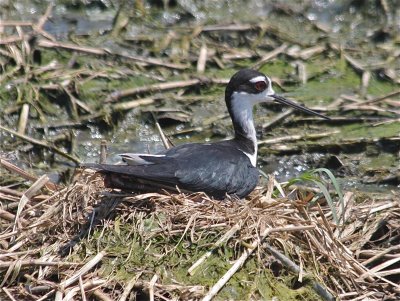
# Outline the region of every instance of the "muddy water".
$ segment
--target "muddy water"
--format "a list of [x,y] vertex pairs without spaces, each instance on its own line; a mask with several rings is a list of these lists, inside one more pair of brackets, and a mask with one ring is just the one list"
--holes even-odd
[[[267,30],[275,31],[279,43],[289,43],[292,48],[298,47],[297,43],[313,44],[322,40],[320,32],[303,29],[304,20],[313,21],[316,26],[324,29],[330,41],[355,48],[360,47],[371,50],[370,55],[362,57],[362,62],[372,64],[382,61],[381,53],[372,49],[385,46],[391,37],[385,26],[400,27],[396,20],[397,12],[386,18],[376,3],[364,5],[347,1],[309,1],[308,6],[292,4],[282,1],[276,6],[256,0],[248,1],[244,9],[242,1],[202,1],[180,1],[166,8],[155,5],[144,8],[143,18],[132,16],[125,28],[125,41],[111,36],[110,32],[115,24],[119,7],[111,2],[96,2],[86,5],[78,1],[73,4],[63,1],[56,1],[51,19],[45,23],[44,29],[58,40],[79,43],[135,55],[146,55],[158,50],[133,47],[129,40],[141,36],[162,41],[170,30],[178,34],[184,26],[224,24],[268,22]],[[289,123],[278,124],[276,128],[266,131],[260,130],[260,139],[267,139],[300,133],[339,130],[339,134],[322,139],[322,144],[332,143],[332,147],[318,149],[319,141],[306,143],[302,140],[288,143],[293,151],[279,152],[272,146],[261,146],[260,168],[268,173],[274,173],[280,181],[287,180],[311,168],[323,166],[333,169],[337,175],[345,178],[344,182],[350,185],[362,184],[361,175],[372,174],[372,179],[380,174],[376,166],[383,167],[384,177],[398,174],[398,157],[397,144],[389,150],[379,144],[366,151],[371,146],[359,145],[351,150],[335,147],[343,136],[374,138],[378,139],[395,136],[399,123],[379,126],[370,131],[371,124],[362,122],[354,124],[327,124],[301,121],[301,116],[289,117]],[[329,54],[315,57],[305,62],[311,80],[305,85],[290,85],[290,80],[297,68],[292,58],[283,55],[260,69],[275,78],[287,78],[289,83],[283,86],[286,94],[311,106],[326,106],[344,94],[353,94],[358,92],[360,84],[360,74],[340,59],[332,58]],[[108,141],[109,162],[118,161],[116,154],[126,152],[159,152],[163,147],[151,115],[143,110],[136,109],[118,117],[111,126],[106,127],[93,124],[73,129],[75,152],[81,161],[92,162],[98,159],[100,140]],[[202,96],[214,99],[190,103],[174,102],[175,94],[162,95],[166,100],[155,108],[182,110],[188,114],[188,122],[177,121],[174,117],[166,119],[162,127],[176,144],[192,141],[199,142],[229,138],[232,133],[229,117],[220,118],[205,127],[204,121],[213,116],[226,114],[223,98],[223,87],[206,87],[201,91],[188,92],[195,97]],[[37,20],[44,12],[49,2],[15,1],[1,1],[1,20]],[[108,82],[82,83],[80,88],[96,108],[102,105],[94,102],[103,98],[94,95],[104,86],[105,90],[110,91],[131,87],[124,79]],[[394,84],[380,79],[377,73],[373,73],[367,92],[373,97],[386,94],[399,88]],[[217,75],[221,78],[228,78],[238,67],[251,65],[253,61],[244,59],[235,65],[226,62],[226,69],[221,71],[215,64],[207,65],[206,75]],[[273,118],[282,108],[273,106],[256,108],[256,123],[261,124]],[[247,34],[228,35],[218,35],[218,42],[236,46]],[[152,82],[146,75],[139,78],[139,83],[132,78],[132,85],[140,86]],[[38,138],[45,133],[32,127],[27,131]],[[46,121],[51,124],[60,122],[60,117],[52,115]],[[187,134],[178,134],[194,127],[202,127],[204,131],[192,131]],[[380,186],[390,188],[399,184],[397,179]],[[335,155],[340,162],[332,167],[328,161]],[[69,54],[60,53],[59,61],[69,60]],[[165,80],[179,72],[170,72],[165,76],[160,76]],[[6,96],[1,100],[0,105],[7,106]],[[30,125],[37,126],[38,121],[33,117]],[[92,64],[96,66],[103,63],[97,58]],[[46,134],[57,135],[57,130],[50,130]],[[179,50],[171,48],[163,50],[167,53]],[[377,116],[377,124],[386,116]],[[106,62],[110,68],[118,68],[118,64],[113,66]],[[136,14],[140,14],[140,8],[136,7]],[[12,152],[4,146],[2,151]],[[7,118],[10,127],[13,122]],[[184,77],[180,74],[177,79]]]

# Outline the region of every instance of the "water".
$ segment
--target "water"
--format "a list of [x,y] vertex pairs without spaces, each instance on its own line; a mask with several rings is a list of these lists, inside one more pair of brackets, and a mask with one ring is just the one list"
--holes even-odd
[[[164,58],[175,51],[179,54],[185,43],[176,37],[197,25],[235,24],[265,24],[269,30],[287,31],[289,41],[313,41],[317,42],[321,37],[320,32],[313,31],[306,20],[310,20],[324,29],[331,40],[348,47],[376,47],[377,40],[372,38],[377,32],[380,26],[388,25],[399,29],[400,25],[398,21],[399,9],[393,11],[391,17],[386,18],[378,4],[373,1],[357,6],[357,2],[341,1],[318,0],[290,4],[286,1],[277,1],[273,4],[255,0],[247,1],[245,9],[242,1],[196,1],[182,0],[167,8],[154,6],[144,7],[145,15],[141,17],[139,8],[134,7],[135,15],[130,15],[126,27],[125,37],[136,38],[142,36],[156,40],[160,49],[169,31],[175,31],[170,45],[160,52],[160,57]],[[2,20],[37,20],[44,12],[49,3],[54,3],[52,17],[44,25],[44,29],[58,40],[79,42],[94,47],[101,47],[131,55],[152,55],[153,50],[158,55],[157,50],[146,49],[146,42],[131,41],[109,36],[119,7],[111,1],[100,1],[85,5],[81,2],[77,1],[72,4],[61,1],[4,1],[0,2],[0,16]],[[143,114],[138,110],[134,110],[120,116],[116,125],[105,129],[93,124],[73,130],[76,144],[76,153],[83,162],[94,162],[98,160],[100,140],[108,141],[109,162],[115,163],[119,160],[117,154],[127,152],[156,153],[164,149],[158,133],[149,114]],[[191,95],[196,96],[207,94],[214,96],[215,101],[210,102],[178,103],[165,101],[167,107],[182,108],[190,111],[190,123],[173,122],[163,127],[167,134],[175,133],[192,127],[203,126],[201,121],[215,114],[224,114],[223,88],[203,87],[200,91],[190,91]],[[294,154],[283,156],[263,155],[259,161],[264,171],[273,173],[281,180],[286,180],[322,163],[321,154],[313,152],[309,154]],[[202,133],[186,134],[175,140],[177,144],[192,141],[200,142],[224,139],[232,134],[230,120],[225,118],[216,121]],[[215,43],[220,43],[226,47],[237,47],[242,51],[250,50],[243,46],[255,41],[254,35],[248,35],[249,43],[241,42],[247,37],[239,34],[214,34],[210,31],[206,38],[215,37]],[[287,64],[287,57],[279,57],[283,71],[276,70],[277,77],[288,78],[287,74],[295,69]],[[170,80],[171,76],[180,75],[178,71],[159,72],[147,70],[149,76]],[[124,63],[114,65],[106,60],[91,64],[92,57],[88,56],[86,61],[90,67],[103,64],[110,68],[130,68]],[[268,119],[276,116],[270,112],[270,108],[257,108],[256,121],[264,118]],[[292,94],[309,96],[313,83],[305,85],[305,91],[296,87]],[[234,70],[252,63],[243,59],[233,66],[231,62],[225,62],[227,68]],[[372,63],[381,60],[379,53],[371,52],[365,60]],[[352,93],[359,85],[358,79],[350,84],[345,93]],[[122,85],[116,88],[128,88],[125,78],[114,80]],[[207,67],[209,73],[220,72],[211,62]],[[324,76],[329,79],[341,76],[340,72],[334,74],[327,72]],[[274,135],[285,135],[285,129],[274,129]],[[106,82],[104,86],[104,94],[114,87],[109,88],[110,83]],[[59,116],[48,118],[48,122],[58,122]],[[30,128],[29,134],[38,137],[38,132]],[[328,89],[315,90],[317,96]],[[59,132],[49,130],[46,135],[54,135]],[[14,83],[5,83],[5,87],[13,87]],[[229,77],[230,71],[218,77]],[[98,91],[101,87],[94,86],[93,91]],[[173,99],[176,94],[171,93],[169,97]],[[306,62],[312,70],[312,63]],[[289,83],[285,88],[292,89]],[[60,59],[61,65],[66,63]],[[141,70],[135,69],[140,75]],[[334,92],[339,89],[332,87]]]

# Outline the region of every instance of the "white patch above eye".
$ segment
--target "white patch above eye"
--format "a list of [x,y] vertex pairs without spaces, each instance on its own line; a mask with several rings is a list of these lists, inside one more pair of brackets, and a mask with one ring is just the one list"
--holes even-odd
[[272,87],[272,82],[270,78],[268,77],[266,77],[268,84],[269,87]]
[[[272,87],[272,83],[270,78],[266,76],[262,76],[262,75],[253,78],[249,80],[252,83],[256,83],[260,81],[264,81],[267,85],[266,93],[265,93],[267,96],[275,94],[275,93]],[[263,91],[262,93],[264,93]]]
[[255,83],[261,81],[263,81],[267,83],[266,78],[265,76],[259,76],[255,77],[249,80],[251,83]]

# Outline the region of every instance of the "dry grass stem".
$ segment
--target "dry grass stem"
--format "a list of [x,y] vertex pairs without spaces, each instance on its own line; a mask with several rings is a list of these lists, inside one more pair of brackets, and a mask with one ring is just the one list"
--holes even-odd
[[260,145],[271,144],[271,145],[282,142],[286,142],[291,141],[303,139],[318,139],[333,135],[341,132],[336,130],[334,131],[330,131],[321,133],[296,135],[292,135],[274,138],[258,141],[258,145]]
[[[345,294],[344,301],[353,298],[352,292],[360,290],[366,284],[383,289],[390,288],[397,289],[398,285],[389,278],[398,276],[399,255],[397,246],[358,251],[368,244],[374,244],[368,240],[377,232],[381,219],[388,220],[387,226],[392,227],[387,237],[397,234],[398,224],[392,217],[400,214],[399,200],[394,199],[365,201],[361,203],[354,202],[355,194],[345,193],[345,212],[338,211],[339,216],[345,216],[343,225],[339,228],[333,223],[328,206],[323,203],[308,207],[306,199],[274,199],[271,193],[275,187],[284,196],[287,192],[271,177],[268,187],[256,191],[245,201],[227,200],[223,202],[212,200],[201,194],[196,195],[148,193],[134,195],[115,192],[101,195],[103,189],[102,179],[89,172],[76,175],[77,182],[58,191],[40,190],[47,181],[46,177],[41,178],[21,195],[12,189],[1,190],[3,195],[17,197],[14,202],[20,206],[3,207],[0,212],[0,225],[8,225],[0,234],[0,245],[5,247],[5,251],[0,252],[0,272],[3,276],[3,284],[13,296],[20,296],[22,290],[13,285],[16,274],[27,275],[40,268],[44,271],[41,277],[32,278],[31,292],[42,301],[51,296],[60,300],[92,295],[104,299],[111,298],[106,287],[110,280],[104,280],[100,269],[94,267],[101,261],[108,260],[109,255],[102,251],[82,265],[81,261],[61,260],[58,251],[69,245],[67,253],[73,254],[89,234],[88,244],[95,243],[101,251],[101,239],[92,242],[91,233],[100,229],[100,237],[107,235],[115,221],[110,220],[101,228],[101,221],[108,220],[114,210],[125,225],[131,225],[131,232],[141,236],[144,249],[151,248],[153,239],[176,237],[172,244],[166,245],[160,259],[175,254],[188,240],[194,242],[205,236],[220,233],[186,269],[192,279],[200,270],[205,268],[212,257],[219,256],[217,250],[222,247],[241,246],[234,263],[205,295],[205,286],[190,286],[166,284],[155,269],[152,275],[158,275],[156,282],[151,282],[145,269],[138,271],[135,277],[123,285],[117,298],[125,300],[138,290],[149,290],[156,299],[173,295],[209,300],[218,293],[252,255],[256,249],[258,258],[264,252],[269,252],[298,277],[303,279],[314,278],[310,285],[327,301],[332,294]],[[48,280],[56,270],[62,271],[59,286]],[[156,221],[157,227],[144,231],[144,225],[151,220]],[[132,248],[123,258],[127,262],[135,252]],[[282,247],[292,256],[290,260],[279,251]],[[47,248],[43,245],[40,237],[47,237]],[[369,297],[374,298],[380,295],[376,289]],[[19,226],[13,231],[17,213]],[[292,195],[300,188],[293,188]],[[331,277],[332,271],[336,271],[335,277]],[[29,201],[20,202],[23,197]],[[39,215],[31,214],[40,211]]]
[[115,102],[120,99],[125,97],[132,96],[139,94],[149,93],[152,92],[152,93],[156,92],[163,91],[180,88],[184,88],[197,85],[201,83],[201,79],[190,79],[192,80],[172,82],[159,83],[146,86],[128,89],[121,91],[114,92],[108,96],[105,100],[105,102]]
[[256,63],[253,66],[254,69],[258,69],[264,64],[277,56],[281,53],[282,53],[287,49],[288,45],[285,43],[280,46],[272,51],[266,54]]
[[208,50],[206,44],[202,44],[202,45],[200,49],[199,56],[197,62],[197,72],[200,74],[204,73],[206,67],[207,59],[207,52]]
[[235,224],[232,228],[227,231],[224,235],[211,246],[211,250],[207,252],[201,257],[188,269],[188,274],[193,275],[198,267],[209,257],[211,256],[213,251],[217,248],[219,247],[227,241],[241,228],[241,224]]
[[21,139],[34,145],[36,145],[50,150],[78,164],[80,162],[77,158],[72,155],[71,155],[52,145],[49,145],[47,142],[43,141],[30,137],[26,135],[20,134],[19,133],[0,125],[0,130],[2,130],[11,134]]
[[[287,187],[271,176],[242,201],[230,196],[225,201],[216,201],[201,193],[190,194],[184,191],[153,193],[127,193],[106,188],[102,177],[92,171],[77,169],[69,184],[56,185],[46,176],[39,177],[12,163],[14,153],[24,159],[21,166],[35,166],[37,162],[56,163],[62,159],[79,165],[77,142],[73,131],[83,131],[97,137],[115,126],[121,138],[124,131],[147,132],[148,121],[139,112],[162,112],[155,116],[155,125],[166,148],[170,146],[169,135],[184,137],[195,132],[206,131],[198,138],[228,136],[225,126],[230,115],[216,104],[216,100],[223,102],[222,91],[234,70],[250,65],[273,75],[274,88],[314,105],[313,109],[333,115],[328,124],[313,117],[294,116],[291,107],[262,125],[263,130],[285,125],[259,142],[261,154],[272,151],[275,156],[298,153],[303,158],[311,157],[315,165],[335,165],[335,171],[376,183],[398,183],[398,148],[400,140],[396,126],[400,115],[398,57],[392,2],[381,0],[375,5],[383,11],[385,27],[375,27],[365,36],[343,43],[336,42],[338,33],[291,5],[274,3],[268,6],[269,14],[281,18],[296,16],[287,23],[289,29],[300,21],[308,34],[289,30],[272,19],[251,23],[203,25],[189,22],[193,12],[177,13],[181,3],[162,17],[169,30],[145,23],[130,24],[148,18],[140,0],[129,10],[129,19],[124,15],[125,1],[121,2],[110,37],[107,29],[97,35],[72,35],[76,42],[58,41],[58,35],[46,31],[51,21],[60,22],[60,11],[52,20],[53,3],[33,22],[0,20],[0,81],[5,105],[1,113],[0,135],[5,147],[0,157],[1,176],[6,175],[0,187],[0,299],[17,300],[200,300],[223,299],[234,290],[245,292],[250,300],[267,299],[261,290],[281,284],[305,300],[303,292],[327,300],[400,300],[400,200],[396,190],[378,194],[344,191],[342,204],[329,184],[321,197],[322,188],[302,183]],[[63,167],[53,171],[66,179],[72,169]],[[103,24],[108,0],[98,19],[89,21]],[[103,143],[99,162],[106,162],[106,151]],[[383,171],[376,162],[381,159],[389,162]],[[358,173],[364,161],[374,167]],[[320,153],[329,153],[333,160],[320,160]],[[77,1],[85,8],[88,1]],[[359,28],[364,20],[355,20]]]

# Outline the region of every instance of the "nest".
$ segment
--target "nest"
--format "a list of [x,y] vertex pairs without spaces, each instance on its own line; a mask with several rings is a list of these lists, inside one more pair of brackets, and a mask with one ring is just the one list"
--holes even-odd
[[[79,175],[75,183],[63,188],[55,188],[45,176],[40,178],[24,193],[15,190],[2,188],[0,192],[1,207],[0,212],[0,296],[16,300],[68,300],[72,299],[123,300],[145,297],[151,300],[210,300],[235,277],[240,278],[239,272],[245,268],[255,273],[267,270],[279,282],[283,274],[290,275],[295,280],[297,287],[308,286],[317,292],[313,299],[369,300],[400,299],[399,270],[400,211],[399,199],[392,196],[381,198],[370,197],[360,198],[356,193],[348,192],[344,195],[344,211],[338,206],[339,226],[333,221],[331,208],[321,199],[315,204],[310,203],[313,193],[294,188],[284,197],[273,197],[273,191],[279,184],[270,181],[267,188],[259,188],[245,200],[228,199],[224,201],[215,201],[202,194],[127,194],[104,189],[101,177],[91,172],[86,172]],[[177,254],[186,254],[177,261],[193,262],[186,272],[187,282],[168,277],[168,271],[159,267],[169,266],[168,258],[173,258]],[[217,258],[227,268],[210,275],[219,275],[205,283],[194,283],[197,275],[212,267],[209,262]],[[134,245],[141,249],[141,258],[157,258],[161,264],[151,260],[147,266],[128,261],[138,255]],[[268,294],[255,285],[248,299],[264,299]],[[125,267],[126,274],[122,277],[115,266]],[[125,251],[119,246],[115,246],[122,241],[128,246]],[[254,262],[253,267],[245,265],[250,259]]]

